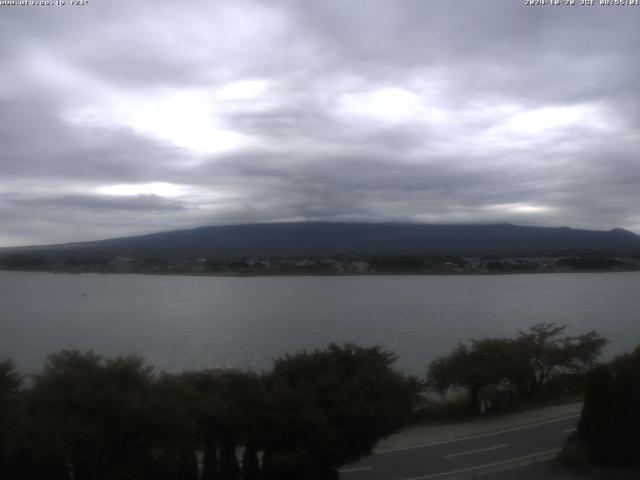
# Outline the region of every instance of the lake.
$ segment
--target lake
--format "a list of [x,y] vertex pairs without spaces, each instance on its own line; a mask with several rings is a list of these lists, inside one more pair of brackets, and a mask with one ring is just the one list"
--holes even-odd
[[611,341],[604,352],[607,358],[640,345],[640,272],[621,273],[452,276],[237,277],[208,277],[0,272],[0,358],[13,358],[22,372],[38,372],[47,354],[69,347],[109,355],[138,353],[160,370],[176,371],[209,367],[239,367],[260,370],[271,367],[273,359],[287,352],[326,346],[329,342],[355,342],[362,345],[380,344],[398,355],[397,367],[409,373],[423,374],[430,361],[453,348],[457,342],[488,336],[511,336],[536,322],[554,322],[571,325],[568,333],[577,334],[596,329]]

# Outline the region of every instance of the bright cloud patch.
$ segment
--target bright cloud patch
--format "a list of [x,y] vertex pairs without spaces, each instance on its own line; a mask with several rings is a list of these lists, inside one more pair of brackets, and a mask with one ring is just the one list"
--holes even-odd
[[228,151],[249,143],[248,139],[240,133],[225,129],[218,123],[216,116],[216,105],[206,93],[186,91],[142,99],[134,100],[121,110],[122,119],[127,125],[140,132],[162,140],[167,141],[196,153],[206,154]]
[[183,195],[185,191],[184,187],[170,183],[158,182],[153,183],[139,184],[120,184],[103,186],[97,189],[97,193],[109,195],[124,196],[149,195],[155,195],[163,197],[175,197]]
[[216,95],[217,98],[223,100],[228,100],[249,99],[257,97],[265,93],[268,87],[268,82],[263,80],[245,80],[230,83],[223,86],[217,90]]
[[526,203],[511,203],[509,204],[497,204],[489,206],[489,210],[496,211],[500,211],[505,213],[522,214],[528,214],[543,213],[547,212],[551,210],[551,208],[545,206]]
[[419,119],[425,112],[421,105],[421,97],[410,91],[398,88],[386,88],[369,92],[347,93],[338,98],[338,114],[349,116],[363,117],[378,121],[396,123]]
[[104,96],[109,100],[102,105],[90,106],[75,110],[66,115],[67,120],[72,123],[98,127],[128,127],[141,134],[185,149],[196,154],[212,154],[229,151],[241,147],[251,145],[251,139],[239,132],[226,129],[219,120],[223,115],[224,105],[216,102],[215,95],[206,91],[192,90],[175,90],[150,93],[146,95],[132,94],[126,95],[112,94]]
[[591,123],[595,116],[595,112],[588,108],[580,106],[570,106],[566,107],[548,107],[536,109],[518,113],[512,116],[506,123],[506,128],[518,133],[542,133],[551,130],[566,128],[576,124],[587,122]]

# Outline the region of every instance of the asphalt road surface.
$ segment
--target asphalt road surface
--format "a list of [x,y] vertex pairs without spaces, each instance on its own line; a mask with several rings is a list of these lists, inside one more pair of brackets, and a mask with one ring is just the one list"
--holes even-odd
[[575,430],[579,415],[575,414],[568,416],[447,441],[379,451],[359,462],[340,468],[340,478],[344,480],[425,480],[434,479],[441,480],[470,478],[476,474],[502,470],[532,462],[542,461],[554,457],[570,434]]

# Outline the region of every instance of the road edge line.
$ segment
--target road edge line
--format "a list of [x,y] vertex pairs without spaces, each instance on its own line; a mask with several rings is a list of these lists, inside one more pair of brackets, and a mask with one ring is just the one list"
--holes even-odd
[[[439,477],[447,475],[453,475],[466,472],[475,471],[499,465],[512,463],[536,457],[541,457],[559,452],[562,448],[557,448],[550,450],[536,453],[528,455],[482,465],[475,466],[466,468],[422,476],[407,478],[401,480],[425,480]],[[514,465],[515,469],[518,465]]]
[[522,425],[502,430],[467,436],[444,441],[421,444],[405,447],[390,449],[379,450],[372,452],[375,455],[390,453],[421,448],[425,448],[440,445],[471,439],[481,438],[525,429],[548,424],[579,417],[580,413],[570,415],[566,416],[535,423]]

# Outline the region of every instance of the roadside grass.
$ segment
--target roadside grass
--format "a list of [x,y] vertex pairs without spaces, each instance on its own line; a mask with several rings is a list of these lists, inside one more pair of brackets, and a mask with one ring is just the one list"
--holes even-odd
[[585,394],[581,391],[568,391],[551,395],[542,395],[535,398],[523,397],[518,398],[512,405],[494,404],[482,413],[472,412],[469,407],[469,398],[466,392],[459,391],[443,396],[439,396],[428,394],[423,396],[409,421],[409,425],[419,425],[433,423],[455,422],[466,421],[480,418],[495,417],[517,413],[522,413],[527,411],[551,406],[564,405],[582,402]]

